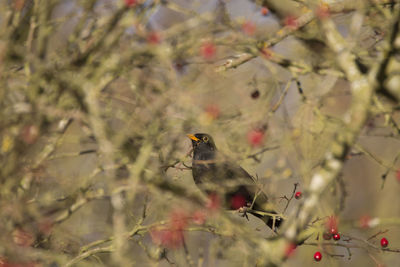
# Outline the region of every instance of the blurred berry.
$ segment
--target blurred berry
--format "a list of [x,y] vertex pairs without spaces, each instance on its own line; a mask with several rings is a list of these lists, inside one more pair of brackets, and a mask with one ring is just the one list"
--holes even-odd
[[186,213],[182,211],[176,210],[169,215],[170,219],[170,225],[171,229],[178,230],[184,230],[188,223],[188,217]]
[[267,7],[262,7],[261,10],[261,14],[264,16],[268,15],[269,11]]
[[369,224],[371,220],[371,217],[368,215],[364,215],[360,217],[359,222],[361,228],[368,228],[370,227]]
[[17,11],[21,11],[23,8],[25,4],[25,0],[14,0],[14,9]]
[[124,0],[126,6],[128,7],[132,7],[136,5],[137,4],[137,0]]
[[147,42],[151,44],[159,44],[161,41],[161,37],[159,33],[154,31],[152,32],[150,32],[147,36]]
[[192,219],[195,224],[202,225],[205,223],[207,216],[206,211],[202,210],[198,210],[194,212],[192,216]]
[[218,118],[220,114],[220,110],[218,105],[214,104],[209,104],[205,109],[206,112],[208,116],[212,119],[216,119]]
[[23,141],[27,144],[32,144],[36,142],[39,136],[39,129],[37,126],[33,125],[27,125],[23,127],[20,133],[20,136]]
[[284,20],[284,25],[294,30],[298,28],[299,25],[298,24],[297,18],[291,15],[287,16]]
[[0,267],[41,267],[42,265],[38,263],[32,262],[9,262],[7,258],[1,257],[0,258]]
[[315,12],[317,17],[320,19],[324,19],[329,17],[330,15],[329,6],[327,4],[321,3],[323,4],[320,4],[317,8]]
[[183,231],[170,229],[168,228],[154,228],[150,230],[150,235],[152,239],[152,240],[155,244],[164,246],[170,249],[173,249],[178,248],[182,246],[184,241],[184,236]]
[[170,214],[170,219],[168,224],[164,226],[156,227],[150,230],[150,235],[154,243],[164,246],[168,248],[173,249],[178,248],[182,246],[184,241],[184,231],[188,223],[188,216],[184,212],[180,211],[175,211]]
[[259,98],[260,94],[259,90],[257,89],[255,90],[251,93],[251,98],[255,99]]
[[328,232],[324,232],[322,236],[324,240],[330,240],[332,238],[332,234]]
[[250,21],[247,21],[242,24],[242,30],[245,34],[250,36],[254,35],[256,28],[255,24],[254,23]]
[[247,137],[249,144],[253,146],[259,146],[263,143],[264,135],[264,131],[260,130],[252,130],[248,133]]
[[298,199],[300,199],[302,196],[302,192],[301,191],[297,191],[295,194],[295,198]]
[[331,216],[329,216],[326,222],[326,227],[327,231],[333,235],[338,233],[338,224],[337,217],[333,215]]
[[295,250],[297,247],[297,245],[293,243],[288,243],[286,246],[285,250],[284,254],[285,252],[285,257],[288,258],[294,255],[295,251]]
[[216,46],[211,42],[204,42],[200,48],[200,53],[203,58],[207,60],[210,60],[214,58],[216,54]]
[[208,201],[206,206],[210,211],[214,211],[218,210],[221,206],[221,201],[219,196],[215,193],[212,193],[208,195]]

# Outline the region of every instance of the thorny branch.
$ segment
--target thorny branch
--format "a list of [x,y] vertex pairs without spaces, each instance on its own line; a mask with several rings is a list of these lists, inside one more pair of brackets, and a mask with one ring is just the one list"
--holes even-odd
[[[149,260],[158,261],[165,259],[171,264],[195,266],[196,251],[191,251],[191,242],[196,234],[209,234],[228,240],[232,247],[219,246],[221,255],[231,249],[259,266],[277,266],[287,259],[286,248],[289,243],[321,246],[328,255],[338,258],[345,256],[325,250],[328,246],[344,247],[350,255],[353,248],[364,250],[374,261],[378,262],[371,253],[380,251],[400,253],[396,248],[381,248],[371,241],[379,235],[391,233],[381,229],[367,240],[345,233],[341,242],[311,242],[310,237],[321,232],[326,218],[318,213],[316,208],[324,205],[324,197],[336,180],[345,196],[344,164],[350,161],[349,154],[354,147],[386,169],[382,177],[384,181],[390,172],[396,171],[399,154],[391,161],[376,157],[374,153],[358,145],[358,139],[371,114],[384,115],[386,126],[397,139],[400,129],[397,119],[399,93],[395,90],[398,71],[393,63],[399,51],[400,9],[396,1],[371,1],[362,5],[357,1],[338,1],[326,6],[314,6],[304,1],[287,1],[296,6],[297,17],[288,16],[281,4],[270,1],[254,1],[269,8],[283,24],[271,35],[263,31],[253,35],[250,22],[246,24],[230,16],[227,2],[220,1],[214,12],[203,12],[168,1],[123,1],[101,5],[95,0],[73,4],[71,12],[61,12],[61,1],[1,1],[0,40],[0,80],[2,91],[0,104],[1,220],[4,248],[0,257],[7,265],[12,258],[45,265],[73,266],[83,261],[90,265],[97,254],[110,253],[110,257],[98,258],[104,264],[127,266],[134,261],[137,251],[131,251],[131,244],[139,245],[140,255],[144,250]],[[330,145],[310,171],[299,168],[302,174],[311,174],[311,184],[302,183],[306,192],[298,205],[291,205],[297,186],[297,182],[282,212],[277,214],[247,209],[242,212],[285,218],[285,225],[271,238],[264,238],[228,213],[188,186],[171,181],[167,169],[189,170],[180,150],[181,135],[189,130],[231,131],[237,151],[244,151],[244,157],[262,164],[261,155],[268,151],[272,157],[284,155],[290,160],[293,153],[300,153],[293,127],[282,126],[280,107],[285,107],[287,123],[294,124],[302,107],[309,107],[321,97],[319,90],[324,84],[315,86],[309,81],[327,75],[350,86],[351,98],[344,114],[325,114],[322,105],[314,108],[310,132],[317,133],[321,123],[325,127],[328,121],[336,126],[334,139],[324,139]],[[293,39],[304,41],[309,29],[313,37],[334,55],[332,60],[327,54],[319,53],[325,64],[309,62],[302,58],[289,58],[280,45]],[[156,246],[152,231],[156,226],[168,231],[175,219],[169,212],[174,205],[187,210],[180,220],[178,237],[172,236],[183,251],[183,261],[168,245],[172,235],[167,236]],[[265,90],[245,100],[239,74],[233,70],[255,64],[259,56],[263,65],[249,70],[262,72],[256,83],[265,85]],[[267,140],[256,149],[239,138],[250,124],[263,126],[275,140]],[[334,14],[345,14],[352,16],[350,32],[355,35],[345,39],[337,28]],[[360,46],[359,34],[362,27],[372,29],[375,40],[372,49]],[[230,116],[219,115],[226,111],[224,106],[207,117],[200,106],[211,101],[227,104]],[[399,218],[373,218],[368,225],[372,228],[400,224]],[[177,11],[174,23],[156,23],[165,9]],[[270,68],[273,77],[266,77],[265,65],[270,62],[278,68]],[[295,80],[299,94],[294,97],[289,90]],[[352,221],[341,224],[346,227],[359,227],[358,222]],[[221,86],[217,81],[232,79],[234,83]],[[306,139],[304,147],[313,147],[317,143]],[[142,211],[136,214],[137,204],[144,200]],[[95,200],[107,200],[100,210]],[[41,222],[51,216],[51,227]],[[313,139],[324,138],[323,134],[312,134]],[[342,210],[345,198],[341,196],[339,200]],[[307,154],[299,160],[306,165]],[[76,242],[62,236],[64,231]],[[199,252],[199,265],[205,255]],[[93,143],[84,147],[85,139]],[[239,96],[240,101],[234,102],[233,96]]]

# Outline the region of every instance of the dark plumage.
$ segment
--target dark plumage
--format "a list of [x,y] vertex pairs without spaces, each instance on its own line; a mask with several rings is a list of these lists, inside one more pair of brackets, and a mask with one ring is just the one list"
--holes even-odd
[[[193,135],[189,133],[188,137],[192,140],[193,152],[192,172],[195,183],[200,189],[208,194],[216,193],[220,196],[226,209],[237,209],[244,206],[252,206],[252,210],[269,212],[270,213],[277,213],[270,210],[266,211],[261,208],[267,203],[267,197],[257,186],[253,177],[246,172],[243,168],[228,159],[220,153],[219,153],[211,136],[204,133],[198,133]],[[275,220],[275,225],[273,218],[269,216],[257,214],[250,212],[255,216],[263,220],[270,228],[277,227],[281,224],[282,220],[281,218]],[[254,204],[253,202],[256,194],[258,194]]]

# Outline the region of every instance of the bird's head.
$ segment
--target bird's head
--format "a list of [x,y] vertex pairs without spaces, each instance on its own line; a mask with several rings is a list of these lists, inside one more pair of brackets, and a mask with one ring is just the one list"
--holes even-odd
[[194,134],[188,134],[187,136],[192,140],[192,144],[195,155],[198,152],[202,152],[200,153],[215,151],[216,149],[215,143],[210,135],[203,133],[198,133]]

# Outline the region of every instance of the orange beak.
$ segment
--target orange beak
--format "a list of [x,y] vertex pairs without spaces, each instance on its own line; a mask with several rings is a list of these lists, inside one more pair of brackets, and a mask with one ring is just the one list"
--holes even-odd
[[187,134],[188,137],[193,140],[197,142],[197,141],[201,140],[199,139],[192,134]]

